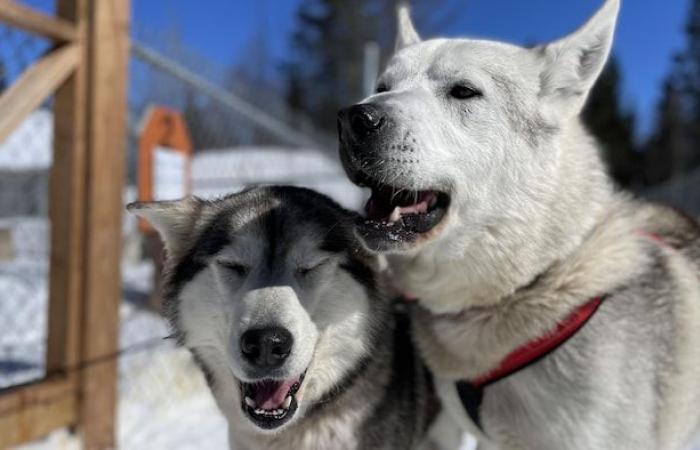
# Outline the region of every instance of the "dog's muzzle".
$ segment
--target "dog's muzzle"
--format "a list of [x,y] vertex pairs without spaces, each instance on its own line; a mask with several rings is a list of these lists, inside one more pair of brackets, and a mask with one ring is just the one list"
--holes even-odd
[[366,247],[374,251],[403,251],[431,237],[428,233],[436,228],[445,216],[450,202],[449,194],[437,185],[419,185],[411,174],[418,168],[417,159],[414,155],[416,140],[406,142],[406,133],[400,133],[388,107],[374,103],[352,105],[338,112],[338,126],[340,159],[350,180],[359,186],[371,188],[372,194],[365,207],[366,217],[358,225],[356,230]]
[[260,377],[253,382],[240,382],[242,401],[241,407],[252,422],[262,429],[272,429],[280,427],[293,417],[298,407],[298,400],[296,395],[304,378],[304,373],[298,376],[284,377],[272,376],[283,366],[292,352],[294,341],[292,334],[285,328],[276,326],[262,328],[250,329],[243,333],[240,338],[240,347],[241,355],[248,365],[259,373]]

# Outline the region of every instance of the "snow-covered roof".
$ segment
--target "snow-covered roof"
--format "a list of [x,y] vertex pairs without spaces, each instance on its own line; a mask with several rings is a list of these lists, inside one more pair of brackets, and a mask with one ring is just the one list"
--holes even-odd
[[192,165],[193,194],[204,197],[215,197],[230,193],[252,184],[289,184],[308,187],[319,191],[333,198],[346,208],[358,208],[362,202],[363,192],[347,180],[340,163],[317,150],[307,149],[295,149],[272,147],[241,147],[221,150],[202,151],[195,154]]
[[52,161],[53,125],[53,115],[51,111],[44,109],[38,109],[30,114],[8,137],[4,142],[0,142],[0,171],[11,171],[44,170],[50,168]]

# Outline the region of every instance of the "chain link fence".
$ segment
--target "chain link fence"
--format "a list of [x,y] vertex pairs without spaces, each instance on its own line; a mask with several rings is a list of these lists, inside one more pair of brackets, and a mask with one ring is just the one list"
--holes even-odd
[[[362,195],[345,178],[335,156],[335,138],[318,133],[302,115],[286,107],[278,86],[271,86],[234,68],[222,67],[181,46],[176,38],[165,33],[145,33],[136,29],[130,69],[128,146],[126,150],[128,170],[124,204],[136,199],[137,153],[141,121],[150,105],[168,106],[184,113],[195,151],[192,167],[192,192],[203,197],[220,196],[254,183],[304,185],[327,193],[349,207],[358,206]],[[118,405],[117,442],[122,449],[227,449],[226,424],[217,409],[203,377],[186,350],[175,347],[166,324],[150,301],[154,288],[154,261],[144,256],[144,241],[134,218],[125,214],[123,232],[124,246],[120,341],[118,360]],[[0,390],[44,377],[47,328],[50,224],[48,216],[48,183],[52,157],[53,131],[52,101],[48,101],[32,114],[0,145]],[[51,48],[49,42],[0,24],[0,91],[12,84],[23,71]],[[68,430],[58,430],[43,440],[29,444],[24,449],[80,449],[80,443]],[[50,2],[36,1],[29,4],[51,12]]]
[[[0,389],[38,379],[44,375],[48,294],[49,225],[48,220],[48,176],[51,164],[51,149],[53,138],[53,120],[50,100],[29,115],[0,146]],[[6,89],[31,65],[50,49],[51,42],[0,23],[0,93]]]

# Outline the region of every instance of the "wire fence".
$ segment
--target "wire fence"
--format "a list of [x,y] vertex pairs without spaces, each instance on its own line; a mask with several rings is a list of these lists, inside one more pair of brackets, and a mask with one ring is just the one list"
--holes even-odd
[[[196,194],[207,197],[229,193],[251,183],[282,183],[301,184],[327,192],[351,206],[358,204],[357,192],[347,195],[351,188],[332,154],[335,150],[333,139],[316,133],[303,116],[287,109],[278,95],[266,94],[265,86],[252,88],[249,79],[212,63],[167,38],[163,40],[136,41],[132,48],[129,102],[128,184],[123,203],[135,200],[136,158],[142,115],[153,104],[173,107],[185,114],[196,152],[193,167],[193,187]],[[227,449],[226,424],[217,409],[203,377],[188,352],[166,338],[170,332],[154,305],[154,264],[144,251],[145,244],[133,218],[125,215],[123,231],[124,245],[122,296],[120,311],[120,351],[107,357],[118,360],[118,403],[117,442],[121,449]],[[53,117],[50,100],[26,119],[0,147],[0,390],[44,377],[47,330],[50,221],[48,217],[48,182],[52,159]],[[12,36],[13,41],[0,38],[0,61],[8,61],[1,67],[8,85],[49,48],[47,43],[3,26],[0,36]],[[41,441],[28,444],[25,449],[81,448],[78,439],[66,430],[59,430]],[[67,371],[78,371],[102,361],[87,361]]]
[[[334,138],[317,133],[303,116],[287,108],[275,89],[266,89],[233,70],[221,67],[178,45],[176,40],[151,38],[143,41],[136,40],[132,48],[129,101],[130,109],[127,156],[129,188],[124,192],[124,203],[135,200],[136,160],[141,117],[151,104],[170,106],[184,113],[195,147],[193,166],[193,193],[208,197],[229,193],[251,183],[301,184],[328,193],[350,208],[360,202],[360,193],[345,178],[335,156]],[[144,251],[145,244],[133,218],[125,214],[123,227],[122,302],[120,309],[120,351],[107,357],[118,360],[118,404],[117,443],[123,449],[227,449],[226,424],[218,411],[204,379],[188,352],[167,339],[168,327],[153,306],[154,264]],[[0,390],[44,377],[49,289],[50,221],[48,215],[48,187],[53,147],[53,117],[51,100],[26,118],[8,139],[0,143]],[[0,79],[7,86],[50,48],[46,41],[0,25]],[[81,448],[78,439],[66,430],[59,430],[42,440],[23,447],[28,450]],[[89,361],[66,370],[77,371],[101,361]]]
[[[0,143],[0,389],[40,378],[44,376],[48,293],[48,278],[49,230],[46,218],[48,211],[48,175],[51,164],[51,147],[53,139],[53,124],[50,99],[39,109],[31,113],[7,139]],[[6,89],[32,64],[51,48],[49,41],[0,23],[0,93]]]
[[[322,150],[328,154],[334,153],[336,148],[335,138],[319,132],[304,115],[288,107],[279,87],[236,66],[228,67],[212,61],[184,46],[177,33],[142,29],[135,25],[133,32],[129,101],[130,121],[138,131],[138,123],[149,106],[153,104],[171,107],[184,113],[195,151],[219,150],[240,147],[278,147]],[[129,161],[134,161],[136,156],[132,153]]]

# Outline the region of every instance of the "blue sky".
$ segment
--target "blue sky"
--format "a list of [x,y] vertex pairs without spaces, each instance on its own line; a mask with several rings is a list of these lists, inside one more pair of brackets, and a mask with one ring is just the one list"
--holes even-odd
[[[288,49],[288,39],[293,29],[295,10],[300,0],[211,0],[203,1],[181,0],[133,0],[133,21],[137,28],[147,30],[170,29],[178,30],[186,45],[220,63],[227,64],[237,60],[251,37],[264,24],[269,33],[269,40],[274,57],[282,57]],[[690,0],[624,0],[614,50],[622,65],[624,81],[624,100],[639,116],[642,131],[647,130],[653,118],[654,108],[660,94],[660,84],[670,67],[672,55],[684,46],[683,28]],[[602,0],[447,0],[457,17],[441,34],[449,36],[474,36],[492,38],[518,43],[544,42],[565,35],[582,23],[600,6]]]

